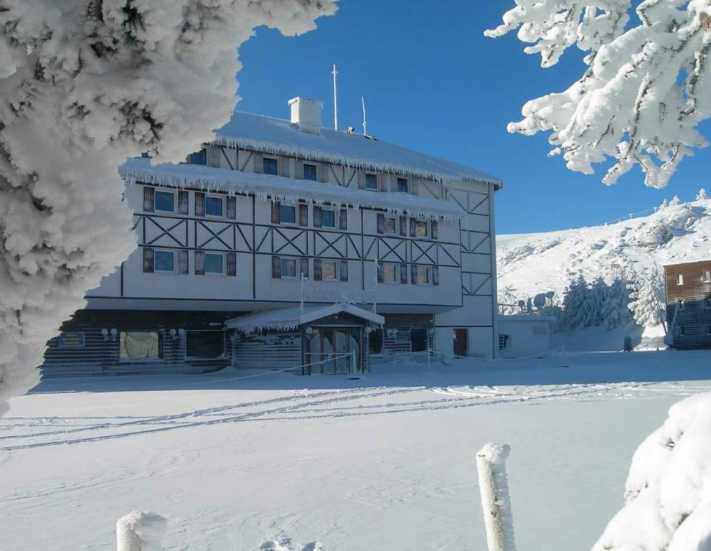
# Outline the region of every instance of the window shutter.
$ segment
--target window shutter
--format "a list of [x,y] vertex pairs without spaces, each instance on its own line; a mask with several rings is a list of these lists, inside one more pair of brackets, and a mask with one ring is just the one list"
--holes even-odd
[[271,210],[271,220],[272,224],[279,224],[280,222],[280,203],[276,201],[272,201]]
[[378,213],[377,216],[377,233],[382,234],[386,233],[385,232],[385,215],[382,213]]
[[384,174],[377,174],[376,176],[377,180],[378,190],[382,192],[388,191],[387,186],[388,188],[388,175]]
[[384,267],[382,262],[377,263],[377,280],[380,284],[384,282]]
[[345,206],[340,209],[339,222],[339,226],[340,230],[347,231],[348,227],[348,210]]
[[414,218],[410,218],[410,235],[411,237],[415,237],[416,235],[416,221]]
[[195,275],[205,275],[204,265],[205,255],[204,251],[195,251]]
[[399,232],[401,236],[406,236],[407,234],[407,216],[403,215],[399,217],[400,232]]
[[281,260],[279,256],[273,256],[272,259],[272,278],[275,279],[281,279]]
[[438,239],[438,223],[436,220],[432,220],[431,225],[431,237],[434,241]]
[[400,280],[401,284],[407,284],[408,282],[408,276],[407,263],[401,263],[400,268]]
[[435,286],[439,285],[439,269],[437,266],[433,266],[432,269],[432,282]]
[[299,222],[299,226],[308,226],[308,205],[303,203],[298,204]]
[[189,273],[189,256],[187,250],[179,250],[178,253],[178,273],[184,275]]
[[320,206],[314,206],[313,213],[313,223],[314,227],[321,227],[322,223],[322,210]]
[[263,173],[263,155],[255,152],[252,156],[253,158],[253,168],[255,173]]
[[329,171],[330,169],[328,164],[324,163],[320,163],[316,165],[317,167],[317,178],[319,182],[325,183],[329,183]]
[[146,212],[154,212],[154,188],[150,187],[143,187],[144,197],[144,201],[143,210]]
[[415,263],[411,264],[411,283],[413,284],[417,284],[417,267]]
[[293,162],[295,162],[295,178],[298,179],[305,179],[304,176],[304,161],[301,159],[297,159]]
[[200,217],[205,217],[205,194],[201,192],[195,192],[195,216]]
[[366,181],[365,183],[366,178],[365,173],[361,171],[360,170],[357,174],[357,180],[358,188],[363,189],[365,189],[366,185]]
[[277,159],[278,171],[278,175],[282,177],[290,177],[290,159],[286,157],[278,157]]
[[218,147],[211,145],[207,147],[207,166],[211,167],[220,168],[221,166],[221,154]]
[[344,282],[347,282],[349,278],[349,265],[348,261],[344,260],[345,261],[340,261],[340,280]]
[[314,259],[313,263],[314,265],[314,280],[318,281],[322,280],[322,264],[320,259]]
[[309,262],[308,258],[301,258],[300,261],[300,275],[304,275],[302,276],[307,279],[309,278]]
[[237,263],[236,252],[227,252],[226,255],[226,272],[228,276],[237,276]]
[[180,214],[187,215],[189,214],[189,191],[180,190],[178,193],[178,211]]
[[154,249],[149,247],[143,247],[143,273],[154,273]]
[[237,205],[235,196],[228,196],[226,200],[226,212],[227,218],[236,219],[237,211]]

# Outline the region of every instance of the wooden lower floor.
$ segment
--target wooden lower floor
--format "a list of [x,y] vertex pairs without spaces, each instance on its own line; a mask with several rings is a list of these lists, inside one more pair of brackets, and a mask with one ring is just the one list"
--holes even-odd
[[42,371],[44,377],[144,373],[201,373],[219,370],[229,366],[239,369],[293,369],[304,374],[322,373],[331,374],[367,370],[369,358],[373,356],[423,351],[433,347],[431,330],[433,319],[431,314],[385,315],[385,326],[377,327],[350,316],[323,319],[290,331],[269,331],[247,335],[225,328],[225,321],[245,315],[245,312],[146,311],[82,310],[63,326],[60,335],[47,344]]

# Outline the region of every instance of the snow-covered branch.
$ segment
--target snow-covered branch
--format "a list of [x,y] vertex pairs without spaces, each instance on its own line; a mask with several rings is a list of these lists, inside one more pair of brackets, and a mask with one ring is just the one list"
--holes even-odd
[[[711,0],[516,0],[516,7],[505,13],[502,26],[485,33],[488,37],[499,37],[517,29],[520,41],[532,44],[524,50],[530,54],[540,53],[543,67],[555,65],[566,50],[574,45],[587,54],[584,58],[586,67],[580,79],[563,92],[550,94],[527,102],[523,108],[523,121],[508,124],[508,131],[529,135],[551,130],[552,155],[562,154],[569,169],[587,174],[593,173],[593,165],[613,159],[614,163],[604,178],[604,183],[611,184],[637,164],[645,174],[645,184],[660,188],[666,185],[683,159],[708,143],[698,130],[699,123],[711,117]],[[634,7],[636,19],[630,19]]]
[[4,408],[4,399],[31,386],[37,380],[35,366],[40,365],[45,342],[55,335],[61,323],[84,304],[82,297],[127,256],[134,246],[130,213],[122,201],[123,188],[116,169],[125,158],[145,152],[160,160],[179,160],[229,118],[237,100],[235,75],[240,67],[235,50],[251,36],[254,28],[265,24],[291,36],[313,29],[316,17],[335,13],[336,0],[61,0],[0,0],[0,159],[0,414]]

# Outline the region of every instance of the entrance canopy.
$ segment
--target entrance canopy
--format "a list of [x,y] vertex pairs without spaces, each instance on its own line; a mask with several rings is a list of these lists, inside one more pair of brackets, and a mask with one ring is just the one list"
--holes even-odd
[[327,306],[310,306],[302,308],[298,307],[270,310],[235,318],[227,321],[224,325],[229,329],[234,329],[246,334],[267,330],[289,331],[331,316],[342,314],[348,314],[352,316],[377,325],[384,325],[384,317],[354,305],[338,303]]

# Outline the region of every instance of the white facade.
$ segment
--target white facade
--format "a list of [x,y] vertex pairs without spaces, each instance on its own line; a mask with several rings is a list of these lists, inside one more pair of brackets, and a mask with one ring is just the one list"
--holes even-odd
[[520,315],[498,316],[497,328],[498,332],[498,355],[503,358],[533,358],[544,357],[550,354],[552,347],[553,320],[544,316],[520,314]]
[[188,164],[151,166],[147,160],[132,160],[123,169],[127,202],[133,210],[138,248],[120,268],[87,296],[91,311],[194,311],[251,312],[300,304],[355,303],[385,316],[386,326],[397,316],[401,326],[417,316],[428,316],[437,349],[447,355],[455,353],[454,334],[460,335],[459,352],[480,357],[495,357],[497,347],[495,270],[494,195],[502,183],[477,171],[358,135],[324,129],[313,133],[314,114],[318,106],[298,100],[291,102],[293,122],[242,113]]

